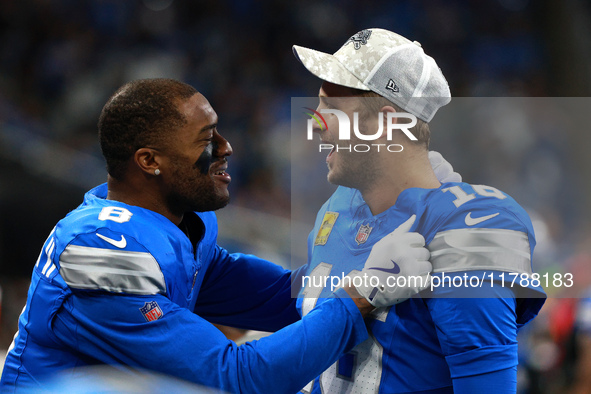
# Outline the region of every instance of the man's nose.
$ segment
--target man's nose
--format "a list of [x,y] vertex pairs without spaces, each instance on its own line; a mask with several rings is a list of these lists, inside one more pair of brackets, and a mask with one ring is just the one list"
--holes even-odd
[[233,150],[230,144],[224,137],[219,134],[218,134],[215,139],[215,146],[214,144],[215,155],[219,157],[223,157],[230,156],[233,152]]

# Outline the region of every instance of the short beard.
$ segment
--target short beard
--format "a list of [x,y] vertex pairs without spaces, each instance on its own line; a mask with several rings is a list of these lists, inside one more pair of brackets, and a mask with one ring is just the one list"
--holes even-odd
[[366,190],[371,188],[377,183],[379,175],[377,169],[378,166],[376,160],[369,153],[345,153],[345,156],[342,156],[338,168],[329,171],[327,179],[330,183],[360,190]]
[[223,208],[229,204],[230,200],[230,196],[221,196],[214,192],[214,189],[210,186],[208,184],[206,188],[200,189],[206,191],[192,196],[179,193],[170,194],[167,202],[169,207],[182,207],[182,213],[192,211],[201,212],[214,211]]
[[219,194],[214,181],[208,173],[202,174],[202,170],[189,172],[192,175],[186,176],[182,170],[183,166],[179,159],[173,159],[173,165],[178,175],[175,179],[174,192],[170,193],[167,199],[167,203],[169,207],[182,210],[181,214],[185,212],[194,211],[201,212],[214,211],[222,208],[229,204],[230,198],[228,194]]

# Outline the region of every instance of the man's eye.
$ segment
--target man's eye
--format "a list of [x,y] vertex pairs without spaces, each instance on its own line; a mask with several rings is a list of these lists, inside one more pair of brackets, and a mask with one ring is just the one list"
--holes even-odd
[[325,103],[325,107],[328,109],[337,109],[338,107],[338,101],[334,101],[330,100],[332,101],[326,101]]

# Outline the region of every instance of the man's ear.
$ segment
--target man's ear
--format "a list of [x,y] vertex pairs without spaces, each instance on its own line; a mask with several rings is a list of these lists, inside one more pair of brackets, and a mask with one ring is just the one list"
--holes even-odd
[[[390,113],[395,113],[397,112],[395,108],[391,106],[388,105],[381,107],[380,112],[382,112],[384,114],[383,119],[385,123],[387,120],[387,114]],[[398,121],[396,120],[394,123],[395,123]],[[383,124],[386,125],[386,123]]]
[[[387,122],[388,113],[395,113],[397,112],[395,108],[391,106],[387,105],[381,108],[380,111],[383,115],[382,118],[383,126],[383,130],[382,134],[380,138],[386,138],[387,136],[387,132],[388,120]],[[397,119],[393,117],[392,122],[393,123],[397,123]]]
[[156,150],[149,148],[140,148],[135,152],[134,157],[134,161],[138,168],[144,172],[150,175],[159,175],[160,171],[161,158],[159,154]]

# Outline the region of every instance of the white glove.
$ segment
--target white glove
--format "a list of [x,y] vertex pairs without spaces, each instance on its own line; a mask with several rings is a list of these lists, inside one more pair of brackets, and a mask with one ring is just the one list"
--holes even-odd
[[438,152],[434,151],[429,151],[428,156],[431,166],[439,182],[443,183],[450,182],[461,182],[462,178],[460,174],[454,171],[452,165],[444,159],[442,155]]
[[430,256],[429,251],[424,247],[425,243],[424,237],[418,233],[409,231],[417,217],[413,214],[409,219],[392,232],[381,239],[373,247],[362,271],[357,274],[358,278],[352,278],[352,282],[360,295],[377,308],[399,303],[407,299],[430,286],[432,265],[428,260]]

